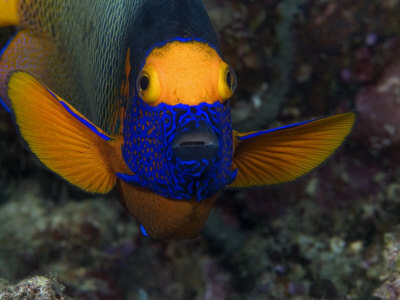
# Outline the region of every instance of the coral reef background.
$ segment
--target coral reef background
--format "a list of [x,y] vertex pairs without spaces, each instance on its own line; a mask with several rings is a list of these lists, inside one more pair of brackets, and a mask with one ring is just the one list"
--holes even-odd
[[[400,292],[400,47],[400,0],[367,1],[357,0],[265,0],[251,1],[229,0],[205,0],[206,5],[221,41],[224,58],[235,68],[239,82],[238,89],[232,100],[234,128],[238,130],[260,129],[350,110],[358,111],[358,122],[348,141],[335,155],[315,171],[293,183],[271,188],[257,188],[245,190],[225,190],[220,196],[202,235],[194,240],[181,242],[163,242],[150,240],[141,235],[134,220],[127,214],[113,195],[102,197],[85,194],[70,186],[41,166],[21,141],[12,120],[5,110],[0,111],[0,279],[0,299],[55,299],[214,300],[309,299],[399,299]],[[13,33],[12,27],[0,30],[0,46],[4,45]]]

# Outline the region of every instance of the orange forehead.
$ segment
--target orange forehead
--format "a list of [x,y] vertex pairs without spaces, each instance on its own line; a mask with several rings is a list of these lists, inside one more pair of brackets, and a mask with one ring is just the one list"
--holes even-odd
[[143,70],[148,67],[153,68],[157,74],[160,86],[160,95],[155,104],[164,103],[171,105],[182,104],[197,105],[203,102],[211,104],[217,101],[223,101],[218,90],[218,84],[220,65],[222,60],[216,51],[211,47],[205,43],[195,41],[189,42],[179,42],[175,41],[167,44],[162,47],[153,49],[148,56]]

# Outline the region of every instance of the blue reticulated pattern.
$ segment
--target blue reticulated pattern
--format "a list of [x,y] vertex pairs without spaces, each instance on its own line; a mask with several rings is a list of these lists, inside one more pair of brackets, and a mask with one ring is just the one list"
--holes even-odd
[[[209,198],[229,184],[234,180],[238,170],[232,171],[233,143],[229,100],[223,103],[217,102],[210,104],[204,103],[194,106],[181,104],[172,106],[163,103],[153,107],[145,103],[136,96],[127,108],[123,126],[124,143],[122,147],[122,153],[125,161],[134,175],[116,174],[122,179],[135,185],[141,186],[167,198],[189,200],[194,198],[199,201]],[[172,142],[176,136],[177,132],[185,131],[188,127],[192,128],[206,124],[211,127],[219,142],[218,154],[210,161],[182,161],[173,155]]]

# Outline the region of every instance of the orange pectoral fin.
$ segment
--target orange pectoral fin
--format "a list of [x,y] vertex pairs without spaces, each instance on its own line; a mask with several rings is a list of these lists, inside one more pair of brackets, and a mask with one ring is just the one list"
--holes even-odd
[[282,127],[274,129],[247,133],[234,133],[235,137],[235,151],[233,161],[233,168],[238,169],[238,173],[237,177],[230,187],[244,187],[279,184],[291,181],[305,174],[319,165],[331,155],[342,143],[353,127],[355,120],[355,113],[349,112],[320,119]]
[[113,150],[111,137],[107,136],[102,130],[94,125],[65,101],[54,94],[32,76],[22,71],[13,72],[8,83],[8,94],[15,116],[16,121],[22,136],[27,142],[33,153],[50,169],[71,183],[88,192],[101,193],[107,193],[113,188],[116,182],[115,173],[112,169]]

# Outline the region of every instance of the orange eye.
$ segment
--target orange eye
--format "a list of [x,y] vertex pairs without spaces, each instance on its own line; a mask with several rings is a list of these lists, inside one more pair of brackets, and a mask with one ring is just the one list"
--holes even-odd
[[230,98],[233,94],[236,89],[237,83],[237,81],[235,73],[232,68],[228,66],[225,62],[221,62],[220,67],[218,85],[218,90],[221,97],[221,98],[225,100]]
[[159,99],[161,92],[160,85],[157,72],[156,72],[155,68],[150,65],[146,65],[143,69],[139,74],[137,78],[136,84],[138,92],[138,94],[142,100],[149,104],[153,104]]

